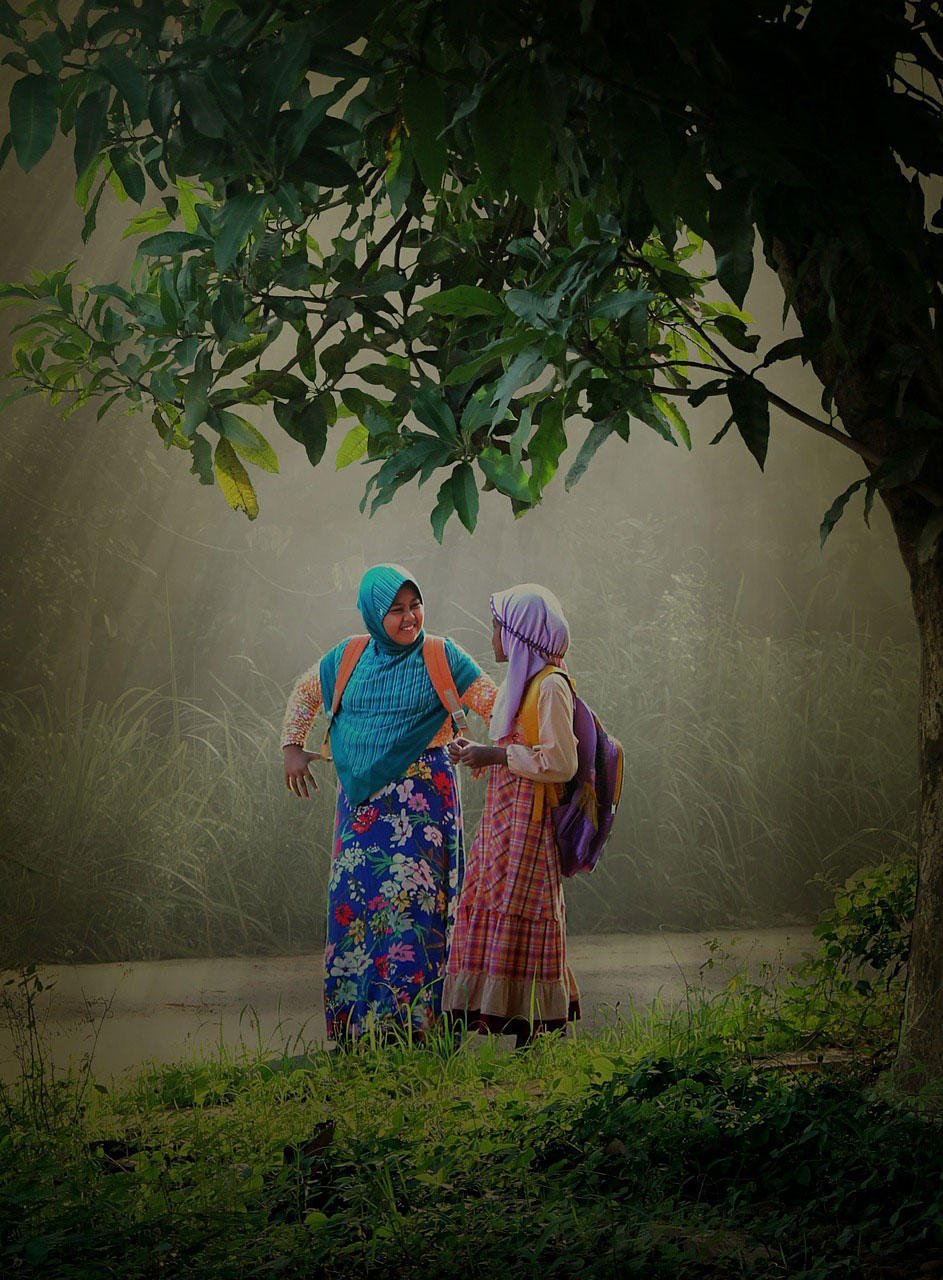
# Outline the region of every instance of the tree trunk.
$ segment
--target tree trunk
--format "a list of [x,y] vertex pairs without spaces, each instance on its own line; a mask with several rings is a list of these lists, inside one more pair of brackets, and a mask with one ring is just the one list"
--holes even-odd
[[904,1015],[894,1076],[900,1088],[913,1093],[925,1085],[943,1083],[943,581],[938,554],[925,564],[915,566],[911,578],[912,593],[921,646],[921,664],[918,727],[920,784],[917,900],[913,928]]
[[[921,652],[918,722],[919,797],[917,893],[903,1016],[893,1078],[900,1089],[913,1094],[926,1086],[943,1087],[943,536],[931,556],[921,563],[916,550],[920,534],[934,508],[908,487],[879,491],[894,528],[904,567],[908,572]],[[887,389],[875,384],[869,360],[863,358],[856,367],[842,364],[835,349],[826,343],[810,361],[823,386],[830,387],[847,435],[879,456],[888,457],[908,445],[903,433],[885,420],[879,407],[887,400]],[[772,237],[767,251],[802,326],[822,307],[823,290],[815,267],[799,277],[795,257],[781,240]],[[916,374],[915,384],[926,409],[943,418],[938,386],[929,368]],[[928,458],[920,478],[939,491],[943,488],[943,459],[937,449]],[[882,336],[885,345],[913,339],[911,334],[896,335],[888,330]],[[875,349],[873,364],[879,366],[881,352]]]

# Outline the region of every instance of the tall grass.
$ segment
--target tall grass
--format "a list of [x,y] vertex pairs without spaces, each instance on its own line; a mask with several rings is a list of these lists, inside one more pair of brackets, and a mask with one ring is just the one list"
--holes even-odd
[[[636,525],[626,521],[624,555],[633,554],[633,581],[615,588],[604,567],[586,569],[567,599],[575,636],[572,666],[580,691],[626,746],[626,781],[616,829],[596,871],[567,884],[570,928],[579,931],[760,924],[813,919],[829,897],[828,887],[861,865],[889,860],[912,848],[916,793],[915,718],[916,654],[912,646],[808,629],[800,615],[789,635],[766,636],[739,621],[736,602],[726,605],[708,565],[696,562],[672,575],[654,543],[640,555]],[[81,715],[43,698],[0,698],[0,854],[6,890],[0,903],[0,962],[117,959],[300,950],[321,941],[333,808],[333,777],[324,770],[322,790],[309,805],[291,798],[283,786],[276,736],[285,693],[259,681],[250,700],[223,689],[215,707],[156,692],[135,692]],[[480,809],[481,784],[463,781],[469,837]]]
[[273,747],[274,705],[259,709],[228,695],[217,711],[154,693],[131,693],[109,706],[99,705],[86,715],[64,712],[46,700],[3,699],[0,703],[0,791],[4,798],[0,835],[5,890],[0,907],[0,955],[7,964],[28,960],[105,960],[301,949],[313,945],[321,934],[327,863],[324,838],[334,803],[331,783],[308,804],[290,804]]
[[704,568],[673,575],[651,619],[637,621],[617,596],[602,600],[607,630],[583,643],[573,657],[581,691],[625,745],[626,783],[614,834],[594,874],[571,882],[568,898],[571,927],[617,930],[626,924],[689,927],[811,919],[823,906],[833,886],[857,867],[912,852],[916,809],[916,718],[917,656],[914,646],[807,629],[800,622],[788,637],[763,636],[738,622],[735,609],[726,611]]

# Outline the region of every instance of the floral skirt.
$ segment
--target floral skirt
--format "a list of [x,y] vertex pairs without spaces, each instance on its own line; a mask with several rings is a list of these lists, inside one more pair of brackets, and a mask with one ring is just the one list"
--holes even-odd
[[339,786],[328,898],[327,941],[325,956],[325,1003],[328,1036],[336,1040],[359,1037],[372,1026],[411,1025],[419,1036],[440,1016],[442,983],[448,941],[463,870],[462,822],[455,776],[444,747],[425,751],[403,776],[359,806],[352,807]]

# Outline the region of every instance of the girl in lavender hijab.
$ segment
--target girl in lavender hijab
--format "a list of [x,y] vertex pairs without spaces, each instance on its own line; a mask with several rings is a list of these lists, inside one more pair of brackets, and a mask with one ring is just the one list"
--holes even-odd
[[495,701],[489,728],[493,747],[458,738],[448,749],[453,762],[489,771],[483,815],[468,858],[449,955],[443,994],[443,1008],[475,1030],[514,1034],[521,1048],[540,1031],[560,1028],[579,1015],[578,991],[566,960],[565,911],[560,868],[549,809],[559,798],[557,788],[577,771],[577,742],[573,729],[573,698],[564,660],[569,641],[569,629],[560,604],[553,593],[535,584],[522,584],[491,596],[492,644],[497,662],[508,662],[508,673]]

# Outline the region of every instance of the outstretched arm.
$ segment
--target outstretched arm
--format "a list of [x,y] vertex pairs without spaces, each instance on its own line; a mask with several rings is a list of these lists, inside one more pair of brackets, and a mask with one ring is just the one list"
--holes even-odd
[[323,702],[318,667],[314,667],[305,673],[297,682],[288,701],[282,731],[285,778],[287,788],[300,798],[311,799],[308,784],[316,791],[319,787],[309,769],[309,762],[317,754],[304,750],[304,744],[313,721]]

